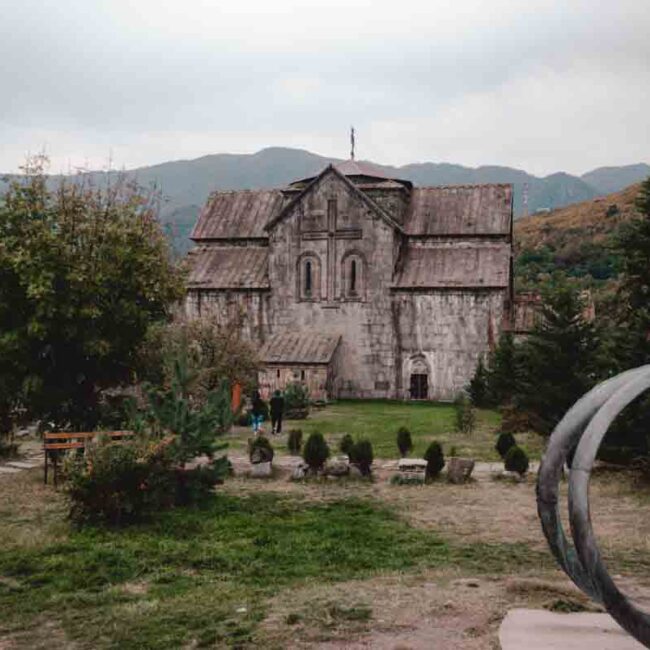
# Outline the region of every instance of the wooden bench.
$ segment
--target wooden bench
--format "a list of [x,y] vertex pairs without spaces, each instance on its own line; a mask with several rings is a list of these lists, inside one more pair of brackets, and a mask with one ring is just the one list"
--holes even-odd
[[51,461],[54,471],[54,485],[57,486],[58,463],[58,459],[61,454],[68,450],[75,449],[85,449],[87,443],[95,437],[102,435],[108,436],[113,440],[118,441],[133,435],[133,431],[96,431],[92,432],[44,432],[43,437],[44,463],[44,483],[47,484],[48,476],[48,460]]

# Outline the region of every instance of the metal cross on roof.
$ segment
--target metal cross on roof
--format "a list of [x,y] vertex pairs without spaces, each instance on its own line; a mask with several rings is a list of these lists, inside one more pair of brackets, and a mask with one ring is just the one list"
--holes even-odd
[[353,126],[351,126],[350,137],[351,146],[351,150],[350,159],[354,161],[355,155],[355,130]]

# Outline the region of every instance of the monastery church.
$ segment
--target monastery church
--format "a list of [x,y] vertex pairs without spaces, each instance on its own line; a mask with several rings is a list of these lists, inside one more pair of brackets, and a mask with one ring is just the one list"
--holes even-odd
[[411,182],[387,176],[376,167],[353,159],[327,167],[315,177],[298,180],[278,190],[215,191],[203,208],[191,236],[196,245],[191,253],[186,306],[189,317],[211,316],[232,327],[240,327],[244,337],[258,345],[263,368],[258,379],[263,395],[296,380],[306,383],[313,399],[342,398],[453,399],[473,375],[478,359],[494,345],[502,329],[511,326],[513,306],[513,186],[500,184],[429,187],[414,187]]

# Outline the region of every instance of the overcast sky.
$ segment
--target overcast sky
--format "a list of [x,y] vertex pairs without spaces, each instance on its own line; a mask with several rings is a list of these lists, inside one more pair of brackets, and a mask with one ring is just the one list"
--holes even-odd
[[561,170],[579,174],[597,166],[650,162],[650,0],[390,0],[0,0],[0,171],[15,171],[29,152],[47,151],[55,172],[82,167],[132,167],[220,152],[249,153],[268,146],[290,146],[338,157],[347,157],[350,124],[356,127],[358,157],[392,165],[420,161],[509,165],[541,175]]

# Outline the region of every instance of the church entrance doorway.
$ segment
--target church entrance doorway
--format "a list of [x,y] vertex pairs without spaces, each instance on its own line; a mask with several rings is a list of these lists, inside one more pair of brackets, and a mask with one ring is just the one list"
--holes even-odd
[[428,375],[421,373],[414,373],[410,375],[410,391],[411,399],[415,399],[424,400],[428,399]]

